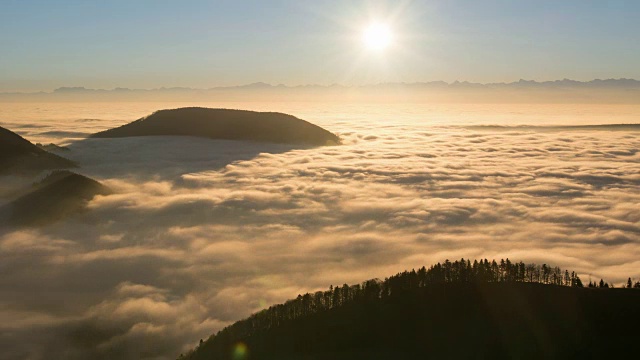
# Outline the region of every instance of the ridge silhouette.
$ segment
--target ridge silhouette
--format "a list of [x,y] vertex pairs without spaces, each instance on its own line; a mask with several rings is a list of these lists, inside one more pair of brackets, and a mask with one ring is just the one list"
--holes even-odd
[[0,127],[0,175],[9,175],[13,174],[26,175],[37,173],[44,170],[61,169],[72,168],[77,166],[75,163],[62,157],[46,151],[30,142],[19,135],[5,128]]
[[157,111],[152,114],[120,127],[96,133],[90,136],[96,138],[128,137],[135,136],[195,136],[215,139],[234,140],[246,140],[250,141],[319,146],[339,144],[340,140],[336,135],[320,127],[290,115],[276,112],[259,112],[243,110],[219,109],[191,107]]
[[489,358],[548,359],[591,358],[610,355],[635,343],[640,331],[637,324],[640,319],[640,289],[585,288],[577,274],[559,268],[542,265],[481,260],[473,262],[462,260],[400,273],[382,281],[375,279],[351,286],[346,285],[300,296],[283,304],[273,306],[225,328],[179,359],[390,359],[417,358]]
[[112,192],[109,188],[94,180],[67,170],[56,170],[47,175],[44,179],[36,183],[22,195],[0,208],[0,218],[4,218],[9,225],[21,227],[30,226],[39,226],[52,223],[84,210],[87,202],[98,195],[107,195]]

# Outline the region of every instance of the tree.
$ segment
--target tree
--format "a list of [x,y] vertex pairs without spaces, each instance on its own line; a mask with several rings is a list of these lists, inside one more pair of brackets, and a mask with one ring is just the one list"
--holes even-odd
[[[572,287],[583,287],[583,285],[580,278],[579,277],[575,272],[572,272],[570,278],[570,284],[568,284]],[[591,286],[591,283],[590,284]]]
[[545,264],[543,264],[542,267],[542,282],[546,284],[550,283],[549,282],[550,272],[550,268]]
[[[405,271],[389,277],[384,280],[374,279],[350,286],[346,283],[342,286],[330,286],[327,291],[318,291],[301,295],[282,304],[272,306],[220,331],[216,337],[229,338],[243,338],[261,330],[268,329],[281,325],[288,320],[293,320],[328,310],[350,305],[360,305],[366,303],[386,302],[390,299],[411,296],[421,289],[448,283],[463,284],[468,283],[481,284],[502,282],[510,286],[515,282],[525,282],[561,285],[575,287],[584,287],[579,276],[574,272],[547,265],[525,264],[521,262],[512,263],[509,259],[489,262],[487,259],[475,260],[460,259],[452,262],[448,260],[443,263],[437,263],[427,268],[423,266],[417,270]],[[614,287],[602,279],[598,282],[590,279],[588,286],[592,288],[607,288]],[[640,281],[633,283],[629,277],[624,287],[640,289]]]
[[341,290],[339,286],[336,286],[333,290],[332,303],[332,307],[337,307],[341,305],[342,303],[342,301]]

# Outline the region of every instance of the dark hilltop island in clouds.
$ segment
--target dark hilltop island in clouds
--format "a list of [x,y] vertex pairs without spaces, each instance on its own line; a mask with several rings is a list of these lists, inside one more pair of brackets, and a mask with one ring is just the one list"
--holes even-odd
[[640,320],[640,282],[632,283],[630,278],[626,288],[612,289],[605,282],[584,284],[576,273],[551,266],[486,260],[475,261],[461,260],[397,274],[383,281],[375,279],[358,284],[332,287],[328,290],[302,295],[283,304],[272,306],[224,329],[199,344],[193,351],[179,356],[178,360],[242,360],[253,359],[272,360],[421,359],[565,359],[606,358],[618,354],[625,354],[640,335],[640,329],[637,325]]
[[107,195],[112,192],[109,188],[94,180],[82,175],[65,170],[57,170],[52,172],[42,180],[32,185],[25,194],[10,202],[6,207],[9,212],[8,223],[14,226],[39,226],[49,224],[63,219],[84,210],[87,203],[97,195]]
[[194,136],[215,139],[252,141],[305,145],[312,146],[335,145],[340,143],[339,138],[334,134],[320,127],[290,115],[276,112],[260,112],[241,110],[201,108],[197,107],[183,108],[157,111],[146,117],[120,127],[93,134],[93,138],[109,138],[143,136]]
[[75,163],[62,157],[48,152],[26,140],[19,135],[7,129],[0,127],[0,175],[20,175],[31,174],[46,170],[72,168],[77,166]]
[[[54,145],[38,146],[5,128],[0,128],[0,175],[14,175],[24,179],[22,189],[0,208],[0,222],[14,226],[42,226],[61,220],[86,209],[87,203],[97,195],[107,195],[111,193],[110,189],[98,182],[85,176],[65,170],[77,166],[74,162],[44,150],[44,148],[62,149]],[[338,136],[320,127],[290,115],[273,112],[260,112],[237,110],[198,108],[194,107],[169,110],[160,110],[148,116],[123,126],[94,134],[93,138],[112,138],[142,136],[194,136],[214,139],[237,140],[311,146],[335,145],[340,143]],[[41,178],[48,170],[50,173]]]
[[16,176],[25,184],[0,209],[0,225],[23,226],[39,226],[48,224],[58,221],[83,210],[88,202],[97,195],[106,195],[111,192],[107,187],[94,180],[82,175],[66,170],[70,168],[76,168],[77,164],[62,157],[43,150],[43,146],[37,146],[13,132],[4,128],[0,127],[0,176]]

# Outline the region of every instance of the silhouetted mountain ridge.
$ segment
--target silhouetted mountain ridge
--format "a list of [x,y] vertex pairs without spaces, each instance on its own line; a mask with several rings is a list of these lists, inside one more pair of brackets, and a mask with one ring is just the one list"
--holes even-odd
[[423,87],[447,87],[458,88],[462,87],[479,88],[522,87],[572,87],[589,88],[608,87],[631,88],[640,88],[640,80],[624,78],[596,79],[588,81],[579,81],[565,78],[556,80],[542,81],[520,79],[512,82],[481,83],[457,80],[452,82],[438,81],[412,82],[393,82],[351,86],[337,84],[327,85],[314,84],[294,85],[289,85],[279,84],[275,85],[263,82],[258,82],[242,85],[205,88],[177,87],[164,87],[152,89],[126,88],[121,87],[110,89],[96,89],[79,86],[65,87],[60,87],[50,92],[59,94],[70,93],[121,92],[143,92],[166,91],[205,91],[228,90],[243,90],[286,89],[315,88],[321,89],[324,88],[351,88],[394,87],[402,86],[410,88]]
[[606,357],[627,351],[640,334],[637,324],[640,319],[640,289],[624,289],[584,288],[576,273],[545,265],[488,261],[462,260],[399,273],[383,281],[375,279],[351,286],[345,285],[312,294],[300,295],[295,299],[259,312],[222,330],[203,342],[193,351],[180,357],[186,359],[338,359],[475,358],[562,359]]
[[21,174],[37,172],[45,170],[70,168],[77,167],[75,163],[57,155],[48,152],[33,144],[19,135],[7,129],[0,127],[0,175]]
[[318,146],[339,144],[340,140],[336,135],[320,127],[290,115],[276,112],[260,112],[241,110],[201,108],[197,107],[183,108],[157,111],[152,114],[120,127],[90,135],[95,138],[106,138],[140,136],[195,136],[216,139],[254,141]]
[[39,182],[33,184],[32,189],[25,194],[10,202],[3,210],[9,213],[8,222],[14,226],[38,226],[52,223],[84,210],[87,203],[97,195],[107,195],[112,192],[109,188],[96,181],[85,176],[64,170],[58,170],[52,172]]

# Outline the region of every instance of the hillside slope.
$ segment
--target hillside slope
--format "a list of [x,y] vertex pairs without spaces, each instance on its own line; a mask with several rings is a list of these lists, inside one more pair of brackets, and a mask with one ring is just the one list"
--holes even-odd
[[240,140],[320,146],[339,143],[339,138],[327,130],[290,115],[272,112],[259,112],[239,110],[201,108],[193,107],[158,111],[146,117],[120,127],[93,134],[93,138],[104,138],[142,136],[195,136],[215,139]]
[[48,152],[38,147],[10,130],[0,127],[0,175],[21,174],[37,172],[45,170],[58,169],[63,169],[76,167],[76,164],[71,161],[57,155]]
[[89,200],[98,195],[107,195],[111,193],[110,189],[98,182],[82,175],[67,171],[54,171],[40,182],[34,185],[31,191],[9,203],[5,210],[9,213],[8,220],[9,224],[16,226],[37,226],[52,223],[83,210]]
[[500,265],[486,268],[498,271],[483,279],[482,261],[476,276],[454,277],[440,276],[433,271],[405,272],[383,282],[371,280],[359,285],[301,296],[282,305],[274,306],[220,331],[182,358],[195,360],[208,359],[423,359],[431,358],[472,359],[502,358],[525,359],[564,359],[605,357],[630,351],[640,335],[640,289],[583,288],[577,276],[554,276],[555,270],[543,265],[542,272],[530,271],[528,275],[539,273],[541,277],[530,282],[518,277],[524,267],[516,264],[514,277]]

